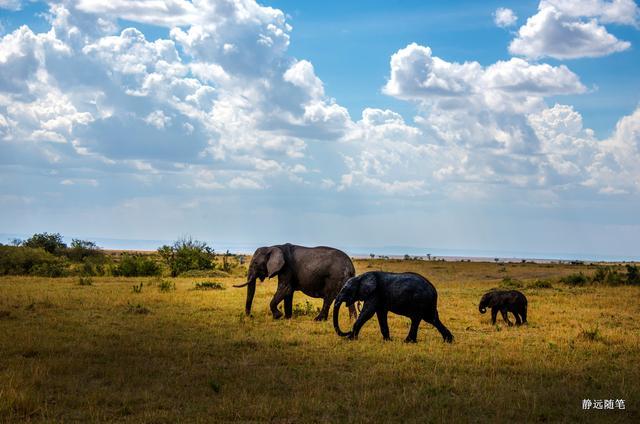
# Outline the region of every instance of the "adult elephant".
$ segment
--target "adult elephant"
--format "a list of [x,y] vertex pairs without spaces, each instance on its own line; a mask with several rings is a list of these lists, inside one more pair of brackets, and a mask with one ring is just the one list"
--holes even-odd
[[[315,317],[316,321],[327,320],[329,308],[346,281],[355,275],[355,269],[348,255],[337,249],[323,246],[313,248],[288,244],[257,248],[249,265],[247,282],[233,287],[247,287],[247,293],[245,309],[246,314],[250,315],[257,279],[263,280],[278,275],[278,287],[270,303],[270,308],[275,320],[281,318],[283,314],[277,309],[280,302],[284,301],[284,318],[291,318],[294,292],[298,290],[313,298],[322,298],[324,302],[320,313]],[[352,305],[350,309],[350,315],[355,316],[355,309]]]

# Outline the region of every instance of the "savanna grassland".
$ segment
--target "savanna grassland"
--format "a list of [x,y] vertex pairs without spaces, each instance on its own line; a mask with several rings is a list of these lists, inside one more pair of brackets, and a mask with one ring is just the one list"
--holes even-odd
[[[428,277],[438,289],[440,318],[455,336],[455,343],[446,345],[433,327],[421,323],[417,344],[402,343],[410,325],[408,319],[389,314],[392,342],[383,342],[375,318],[366,324],[357,342],[337,338],[330,322],[312,321],[321,302],[296,292],[294,319],[273,321],[267,306],[277,284],[272,279],[258,285],[252,318],[243,317],[245,290],[230,287],[244,276],[176,279],[96,277],[80,286],[78,278],[1,277],[0,282],[0,422],[85,422],[108,421],[153,422],[446,422],[559,422],[640,422],[640,379],[640,287],[570,286],[557,282],[560,277],[580,271],[588,275],[595,269],[586,265],[514,264],[375,260],[357,260],[358,270],[416,271]],[[490,314],[480,315],[476,307],[482,293],[506,282],[521,287],[529,300],[529,325],[518,328],[490,324]],[[626,410],[582,410],[582,399],[625,399]],[[194,290],[195,282],[218,281],[225,289]],[[550,280],[552,288],[535,288],[537,280]],[[348,315],[343,311],[342,328],[348,328]]]

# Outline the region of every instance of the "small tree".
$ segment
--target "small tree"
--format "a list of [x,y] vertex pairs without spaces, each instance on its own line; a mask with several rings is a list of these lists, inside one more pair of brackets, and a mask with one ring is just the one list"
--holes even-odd
[[160,275],[161,271],[160,265],[155,262],[151,257],[140,255],[123,254],[119,263],[112,271],[115,276],[133,277],[142,276],[149,276]]
[[640,273],[638,268],[637,265],[631,265],[627,264],[626,266],[627,272],[627,284],[634,285],[640,285]]
[[232,267],[231,264],[228,259],[231,255],[228,249],[227,249],[223,256],[223,261],[222,270],[227,273],[230,272]]
[[103,253],[101,249],[94,242],[76,239],[73,239],[71,243],[69,248],[66,253],[69,258],[74,261],[81,261],[88,257],[97,256],[101,256]]
[[204,270],[213,269],[214,249],[208,246],[206,242],[195,240],[189,237],[177,240],[172,246],[164,245],[157,250],[159,254],[171,270],[171,275],[175,277],[184,272],[191,270]]
[[375,254],[371,253],[370,256],[371,259],[374,259],[375,258]]
[[66,250],[67,246],[63,241],[62,236],[58,233],[54,233],[50,234],[46,232],[42,233],[37,233],[22,243],[22,246],[26,247],[35,248],[42,248],[47,252],[53,254],[62,254]]

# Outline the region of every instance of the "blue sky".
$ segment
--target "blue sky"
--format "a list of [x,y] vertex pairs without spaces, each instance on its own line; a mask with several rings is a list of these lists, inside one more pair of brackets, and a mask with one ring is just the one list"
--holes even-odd
[[357,253],[424,253],[566,257],[638,258],[640,167],[639,7],[635,1],[578,0],[425,2],[421,1],[321,2],[225,0],[111,1],[86,0],[50,2],[0,0],[0,235],[27,235],[40,230],[99,240],[105,247],[147,246],[187,234],[209,241],[214,247],[249,250],[258,245],[288,242],[335,245]]

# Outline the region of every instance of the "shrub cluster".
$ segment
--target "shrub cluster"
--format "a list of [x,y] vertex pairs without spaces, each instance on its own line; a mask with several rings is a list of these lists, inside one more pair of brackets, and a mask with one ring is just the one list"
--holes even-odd
[[58,277],[76,273],[92,276],[105,274],[107,258],[103,251],[93,242],[74,239],[69,248],[63,241],[62,236],[58,233],[49,233],[45,232],[36,234],[24,241],[18,239],[12,240],[12,246],[0,246],[0,275],[32,275],[50,277]]
[[119,263],[112,268],[112,274],[115,276],[131,277],[146,276],[156,276],[161,274],[161,266],[150,257],[143,255],[127,254],[123,254]]
[[43,233],[36,233],[30,238],[20,243],[20,245],[24,247],[38,249],[38,248],[42,249],[47,253],[60,255],[65,253],[67,246],[63,241],[62,237],[59,233],[51,234],[45,232]]
[[67,272],[65,260],[50,253],[40,248],[36,248],[16,246],[0,246],[0,275],[31,275],[51,277],[57,277],[65,275]]
[[169,268],[173,278],[185,272],[193,270],[206,270],[213,269],[213,261],[215,256],[214,249],[208,246],[207,243],[192,239],[190,237],[180,239],[171,246],[165,245],[159,248],[158,252]]
[[225,287],[222,283],[209,281],[204,281],[202,282],[198,282],[194,283],[194,290],[223,290],[226,288]]
[[[155,255],[125,254],[115,261],[92,241],[73,239],[68,247],[61,234],[44,232],[35,234],[24,241],[19,239],[12,240],[10,247],[0,243],[0,275],[32,275],[50,277],[56,277],[68,275],[99,276],[108,274],[125,277],[158,276],[162,274],[163,268],[162,263],[157,261]],[[189,272],[198,273],[209,273],[215,270],[215,251],[204,242],[183,237],[170,246],[163,246],[157,251],[173,277]],[[229,259],[236,257],[227,251],[222,258],[221,269],[228,274],[235,265]]]
[[568,275],[560,279],[561,282],[571,286],[583,286],[588,284],[616,286],[619,285],[640,285],[640,271],[637,265],[626,264],[625,269],[626,272],[622,272],[610,266],[602,266],[598,268],[593,276],[587,276],[582,273]]
[[505,276],[501,281],[500,286],[504,288],[512,289],[516,289],[524,287],[523,286],[522,282],[509,276]]

